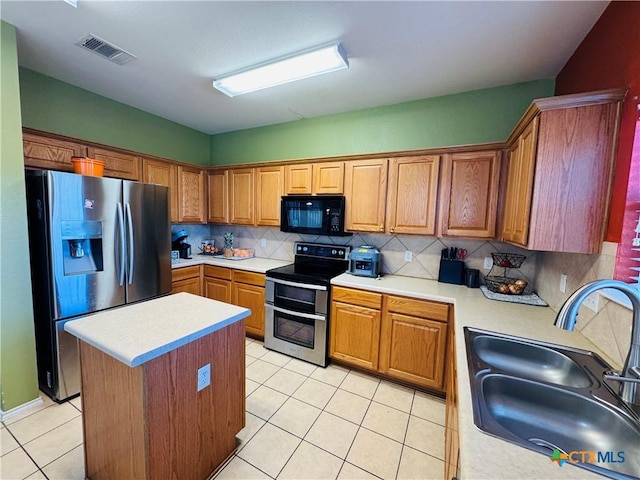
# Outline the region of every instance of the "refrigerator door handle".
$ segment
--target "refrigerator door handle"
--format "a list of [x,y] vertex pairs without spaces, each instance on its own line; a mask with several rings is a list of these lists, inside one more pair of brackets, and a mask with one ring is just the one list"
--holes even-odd
[[122,203],[118,201],[117,207],[118,223],[118,227],[120,234],[120,263],[119,267],[118,280],[119,286],[123,286],[125,278],[126,247],[125,235],[124,226],[124,219]]
[[129,246],[129,250],[127,255],[129,263],[128,270],[128,283],[130,286],[133,282],[134,262],[134,238],[133,223],[130,203],[127,202],[125,205],[125,212],[127,220],[128,229],[127,234]]

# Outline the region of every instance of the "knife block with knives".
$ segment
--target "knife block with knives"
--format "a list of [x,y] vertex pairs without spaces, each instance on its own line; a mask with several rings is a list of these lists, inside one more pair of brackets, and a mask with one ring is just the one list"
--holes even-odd
[[466,255],[466,251],[453,247],[442,249],[439,272],[438,281],[442,283],[458,284],[460,285],[464,284],[465,270],[465,266],[464,259]]

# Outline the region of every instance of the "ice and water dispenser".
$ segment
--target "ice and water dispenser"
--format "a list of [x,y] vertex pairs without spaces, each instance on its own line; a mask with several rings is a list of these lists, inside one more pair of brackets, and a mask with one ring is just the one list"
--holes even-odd
[[61,240],[63,243],[63,257],[64,271],[65,275],[84,274],[103,270],[102,226],[102,222],[98,221],[61,221]]

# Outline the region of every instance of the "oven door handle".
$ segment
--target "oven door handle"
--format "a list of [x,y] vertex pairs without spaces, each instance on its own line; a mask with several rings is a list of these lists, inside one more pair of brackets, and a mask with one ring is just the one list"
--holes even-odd
[[265,281],[270,281],[276,283],[299,288],[327,291],[327,287],[322,285],[308,284],[278,279],[271,277],[267,277]]
[[279,307],[269,304],[265,304],[265,309],[271,309],[280,313],[287,314],[291,316],[304,318],[312,320],[326,321],[326,316],[306,313],[292,311]]

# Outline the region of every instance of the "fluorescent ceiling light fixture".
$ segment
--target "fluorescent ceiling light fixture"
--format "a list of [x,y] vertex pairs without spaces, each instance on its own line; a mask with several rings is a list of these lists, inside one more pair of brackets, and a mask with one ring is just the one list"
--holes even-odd
[[326,73],[347,69],[349,65],[346,53],[339,43],[318,49],[303,52],[294,56],[283,58],[270,62],[236,73],[221,77],[213,81],[213,87],[231,97],[259,90]]

